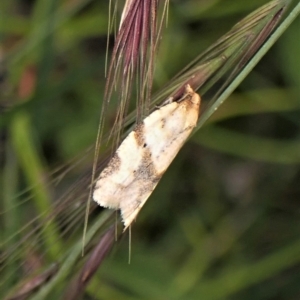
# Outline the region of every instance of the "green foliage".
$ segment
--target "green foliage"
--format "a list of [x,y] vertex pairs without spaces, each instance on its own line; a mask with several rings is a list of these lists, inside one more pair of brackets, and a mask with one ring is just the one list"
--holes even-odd
[[[299,56],[299,21],[298,17],[248,77],[184,147],[142,210],[132,228],[132,259],[128,265],[128,233],[124,234],[91,281],[83,297],[94,299],[258,299],[299,299],[300,243],[299,203],[300,195],[299,87],[300,79]],[[49,285],[45,283],[32,295],[33,299],[56,299],[63,296],[82,265],[81,244],[85,205],[90,181],[93,153],[86,151],[95,141],[105,83],[104,73],[108,16],[108,1],[79,0],[75,1],[40,0],[33,1],[1,0],[0,5],[0,132],[1,137],[0,182],[0,297],[14,292],[16,284],[48,268],[53,261],[60,266]],[[158,90],[197,55],[230,29],[235,23],[266,1],[206,1],[190,0],[171,2],[168,25],[163,31],[156,68],[154,89]],[[106,228],[103,224],[111,217],[110,211],[102,215],[98,209],[91,216],[87,239],[87,253],[97,244]],[[20,91],[20,81],[28,79],[24,86],[30,86],[31,74],[36,74],[36,89],[23,97]],[[116,106],[114,98],[106,116],[108,130],[113,124]],[[34,228],[39,228],[32,236],[27,236]]]

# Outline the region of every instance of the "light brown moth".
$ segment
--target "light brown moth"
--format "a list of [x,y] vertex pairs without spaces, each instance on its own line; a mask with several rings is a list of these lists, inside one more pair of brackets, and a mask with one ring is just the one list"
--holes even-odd
[[95,185],[93,193],[93,199],[101,206],[113,209],[120,209],[125,231],[131,224],[169,166],[197,123],[201,99],[199,95],[193,91],[190,85],[186,85],[184,95],[177,101],[171,102],[172,99],[145,118],[142,123],[137,125],[135,129],[124,139],[104,170],[101,173]]

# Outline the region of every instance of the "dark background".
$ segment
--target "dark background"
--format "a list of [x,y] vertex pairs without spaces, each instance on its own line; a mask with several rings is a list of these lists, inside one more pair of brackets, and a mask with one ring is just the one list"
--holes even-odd
[[[300,94],[300,23],[298,18],[234,93],[218,110],[207,125],[198,131],[183,148],[140,213],[132,229],[132,260],[128,266],[128,235],[123,237],[93,279],[86,292],[94,299],[300,299],[300,243],[300,142],[299,138]],[[0,4],[0,129],[1,139],[0,178],[2,187],[0,192],[1,222],[3,240],[11,236],[27,221],[47,208],[45,197],[52,203],[82,175],[92,167],[92,153],[67,173],[58,188],[51,180],[57,178],[51,172],[61,165],[66,166],[79,161],[86,149],[95,142],[105,82],[104,72],[108,15],[108,1],[2,0]],[[163,30],[156,67],[154,91],[160,88],[195,57],[225,33],[238,21],[266,1],[220,1],[171,1],[168,24]],[[35,176],[48,178],[47,188],[38,195],[34,193],[19,194],[35,183]],[[113,122],[116,109],[113,105],[105,118]],[[26,204],[20,209],[10,209],[26,200]],[[35,89],[30,90],[31,83],[36,80]],[[64,249],[72,248],[72,243],[66,243]],[[72,219],[71,210],[64,213]]]

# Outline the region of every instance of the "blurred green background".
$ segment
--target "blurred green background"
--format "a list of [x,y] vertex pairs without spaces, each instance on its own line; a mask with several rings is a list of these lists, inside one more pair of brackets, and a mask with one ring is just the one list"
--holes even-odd
[[[300,137],[299,133],[300,121],[300,21],[299,17],[230,98],[221,106],[211,120],[192,137],[179,154],[140,213],[132,229],[132,260],[128,266],[128,234],[118,242],[87,288],[84,299],[296,299],[300,299]],[[95,142],[105,83],[104,73],[108,19],[108,1],[76,0],[1,0],[0,5],[0,178],[1,182],[0,197],[1,239],[5,241],[12,236],[11,244],[19,238],[13,235],[26,222],[46,210],[92,166],[92,153],[86,160],[80,161],[86,149]],[[170,3],[168,26],[164,27],[156,67],[154,91],[160,88],[195,57],[230,29],[236,22],[267,1],[258,0],[247,1],[221,0],[217,1],[177,0]],[[75,162],[76,166],[64,176],[58,188],[54,183],[58,180],[51,172],[61,165],[68,166]],[[106,118],[112,125],[117,107],[111,106]],[[8,290],[18,279],[6,280],[1,289]],[[65,252],[73,246],[62,239],[60,243]],[[33,93],[25,93],[36,78],[36,87]],[[13,270],[20,262],[20,257],[7,266]],[[36,184],[43,177],[48,184]],[[72,218],[72,210],[64,213]],[[20,192],[32,187],[31,191],[24,193]],[[52,259],[40,262],[41,266]],[[24,206],[18,206],[28,198]],[[8,246],[4,242],[2,252]],[[14,206],[22,208],[12,210]]]

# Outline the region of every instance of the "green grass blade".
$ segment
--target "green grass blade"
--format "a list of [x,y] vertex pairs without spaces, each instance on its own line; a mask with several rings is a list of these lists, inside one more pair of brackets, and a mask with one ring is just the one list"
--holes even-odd
[[205,146],[225,153],[250,159],[272,163],[291,164],[300,164],[300,141],[278,140],[264,137],[264,138],[236,132],[216,126],[208,126],[203,128],[202,128],[195,139],[196,141]]
[[[228,97],[239,85],[253,69],[262,58],[270,49],[274,44],[281,36],[290,25],[297,17],[300,13],[300,3],[298,3],[293,9],[290,13],[280,25],[273,33],[267,41],[251,59],[244,68],[239,74],[230,84],[224,91],[217,100],[201,117],[198,124],[197,128],[199,129],[218,108]],[[283,3],[288,2],[290,1],[283,1]]]
[[44,167],[37,150],[34,146],[32,131],[30,127],[30,121],[28,116],[25,112],[16,113],[14,120],[11,125],[11,137],[14,150],[27,180],[28,185],[32,187],[31,192],[33,196],[34,205],[44,221],[44,227],[45,250],[51,259],[52,260],[56,260],[61,249],[59,235],[57,231],[56,224],[48,220],[47,213],[51,214],[52,208],[51,198],[44,182],[44,177],[46,173],[46,169]]

